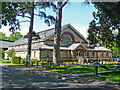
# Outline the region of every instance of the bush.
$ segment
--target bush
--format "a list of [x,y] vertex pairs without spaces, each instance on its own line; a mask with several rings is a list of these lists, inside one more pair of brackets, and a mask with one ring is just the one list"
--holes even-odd
[[11,63],[11,60],[2,59],[2,63]]
[[18,57],[14,56],[12,58],[12,63],[15,64],[20,64],[21,58],[22,57]]
[[14,49],[10,49],[7,53],[8,57],[12,57],[11,58],[15,56],[15,50]]
[[64,69],[67,68],[63,65],[59,66],[48,65],[45,65],[44,68],[49,69]]
[[[30,65],[33,61],[33,64],[36,64],[38,60],[39,59],[30,59]],[[26,58],[22,58],[20,63],[23,64],[26,62]]]
[[[4,51],[1,47],[0,49],[0,59],[2,57],[3,60],[5,56]],[[2,55],[2,56],[1,57],[1,55]]]
[[30,65],[33,61],[33,64],[36,64],[38,60],[39,59],[30,59]]
[[22,64],[24,64],[26,62],[26,58],[22,58],[20,62]]

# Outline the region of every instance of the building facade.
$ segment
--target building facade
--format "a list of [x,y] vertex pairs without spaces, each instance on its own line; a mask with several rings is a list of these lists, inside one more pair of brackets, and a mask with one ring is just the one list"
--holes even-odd
[[[104,60],[112,59],[112,51],[103,47],[98,46],[100,47],[90,48],[89,45],[89,41],[72,26],[73,25],[67,24],[68,25],[63,25],[61,31],[60,49],[60,59],[63,60],[81,60],[79,59],[86,60],[86,59],[93,60],[97,60],[95,59]],[[40,37],[40,39],[38,40],[34,40],[32,41],[31,58],[37,59],[40,60],[46,60],[48,57],[51,61],[53,56],[54,40],[54,36],[55,28],[52,28],[50,29],[39,32],[38,33]],[[26,38],[22,38],[18,40],[10,45],[9,45],[8,49],[10,49],[14,48],[16,53],[16,56],[20,56],[22,58],[26,58],[27,52],[27,43],[28,39]],[[7,53],[6,56],[7,58]]]

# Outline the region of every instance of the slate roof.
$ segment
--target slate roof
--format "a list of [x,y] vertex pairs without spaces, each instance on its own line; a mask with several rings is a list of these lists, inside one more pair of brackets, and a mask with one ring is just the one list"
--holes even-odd
[[15,41],[3,40],[5,39],[0,39],[0,48],[8,48],[9,45]]
[[91,50],[100,51],[111,51],[111,50],[104,47],[98,46],[100,47],[91,48],[87,47],[86,46],[87,50]]
[[[36,50],[37,49],[53,49],[54,47],[55,46],[51,46],[42,44],[38,44],[35,46],[31,48]],[[80,43],[75,43],[69,46],[70,47],[66,47],[64,46],[65,47],[61,46],[60,49],[63,50],[74,50],[79,46],[81,45],[84,46]]]
[[10,46],[18,45],[27,43],[28,41],[28,39],[26,38],[22,38],[24,37],[21,38],[18,40],[9,45]]
[[[34,40],[31,42],[44,41],[48,39],[54,35],[55,29],[56,28],[51,28],[40,32],[36,32],[41,36],[39,37],[42,38],[36,41]],[[65,29],[65,28],[69,26],[79,35],[87,42],[89,41],[81,34],[71,25],[69,24],[65,24],[67,25],[63,25],[61,28],[61,31]],[[26,38],[22,38],[18,40],[11,44],[10,46],[18,45],[22,44],[26,44],[28,41],[28,39]]]

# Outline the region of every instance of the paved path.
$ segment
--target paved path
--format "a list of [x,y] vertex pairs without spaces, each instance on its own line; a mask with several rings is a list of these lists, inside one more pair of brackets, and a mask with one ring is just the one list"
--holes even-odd
[[[2,66],[2,88],[38,88],[53,89],[72,88],[70,89],[75,88],[97,88],[106,89],[104,88],[110,89],[114,88],[115,89],[119,89],[118,84],[104,81],[94,79],[90,79],[82,77],[68,76],[70,75],[64,74],[63,76],[58,73],[51,72],[47,71],[37,70],[34,68],[28,68],[26,69],[25,67],[15,66]],[[60,76],[63,78],[59,79],[57,78],[60,78]],[[61,80],[64,79],[66,80]],[[76,79],[76,84],[75,82]],[[66,78],[67,76],[67,80]],[[52,78],[53,77],[55,78]]]

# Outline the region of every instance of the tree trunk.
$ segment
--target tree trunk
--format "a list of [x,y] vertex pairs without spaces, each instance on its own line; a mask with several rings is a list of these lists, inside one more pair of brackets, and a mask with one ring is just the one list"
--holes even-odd
[[[33,31],[33,23],[34,23],[34,2],[31,3],[33,4],[33,7],[32,6],[31,21],[30,21],[30,26],[29,26],[29,34],[28,34],[28,47],[27,50],[28,52],[27,53],[26,67],[28,63],[27,59],[28,60],[28,55],[29,55],[29,58],[31,56],[32,32]],[[29,60],[31,60],[29,59]],[[30,61],[29,62],[30,62]]]
[[59,65],[60,57],[60,41],[61,31],[61,27],[62,13],[62,8],[60,8],[62,4],[62,2],[58,2],[57,5],[56,19],[55,28],[54,42],[53,56],[53,63],[55,66]]

